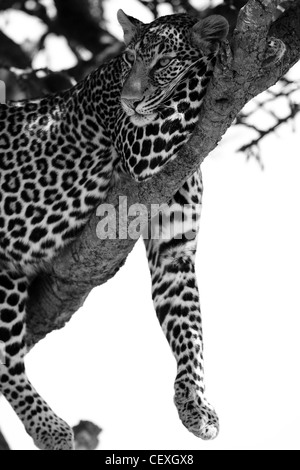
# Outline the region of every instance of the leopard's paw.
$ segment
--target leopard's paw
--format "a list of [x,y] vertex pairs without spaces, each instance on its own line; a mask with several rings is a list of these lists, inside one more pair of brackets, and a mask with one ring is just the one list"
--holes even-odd
[[177,389],[177,392],[175,394],[174,401],[178,411],[179,416],[184,426],[197,437],[198,437],[204,440],[213,440],[219,435],[219,419],[214,409],[204,398],[190,392],[184,394],[182,388]]
[[56,419],[47,423],[40,423],[40,425],[34,429],[32,429],[29,433],[32,437],[36,446],[41,450],[63,451],[61,450],[69,451],[74,450],[74,438],[72,429],[67,425],[64,421],[57,417],[54,418]]

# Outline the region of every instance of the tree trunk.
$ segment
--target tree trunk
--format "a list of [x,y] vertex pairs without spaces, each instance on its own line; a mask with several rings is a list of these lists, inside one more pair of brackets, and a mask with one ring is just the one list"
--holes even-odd
[[[222,47],[212,82],[209,87],[199,118],[198,124],[191,138],[181,151],[175,160],[166,164],[162,171],[148,182],[138,183],[129,179],[118,184],[110,193],[107,202],[113,204],[117,209],[120,196],[126,196],[128,207],[135,203],[145,204],[149,208],[151,204],[167,203],[183,183],[196,169],[204,159],[216,146],[237,115],[248,101],[277,82],[300,58],[300,0],[295,0],[292,6],[272,25],[272,20],[275,16],[276,4],[281,3],[274,0],[250,0],[240,13],[236,29],[230,43]],[[135,243],[133,239],[99,240],[96,235],[97,219],[96,213],[90,220],[80,238],[55,259],[48,272],[38,276],[32,284],[29,303],[27,343],[30,348],[51,331],[62,327],[80,307],[93,287],[101,285],[114,276],[124,263]],[[266,63],[264,53],[268,35],[282,40],[286,47],[286,52],[282,60],[277,63]]]

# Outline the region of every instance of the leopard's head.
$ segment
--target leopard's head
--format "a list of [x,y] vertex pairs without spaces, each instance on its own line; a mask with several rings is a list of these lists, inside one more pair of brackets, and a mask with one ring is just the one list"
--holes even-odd
[[118,19],[124,31],[124,40],[126,47],[122,57],[122,83],[121,102],[123,109],[133,123],[142,126],[153,121],[166,100],[170,98],[180,83],[185,80],[189,70],[199,61],[199,71],[204,73],[218,51],[220,41],[226,38],[228,31],[228,22],[223,16],[213,15],[200,21],[185,14],[180,14],[161,17],[149,24],[145,24],[119,10]]

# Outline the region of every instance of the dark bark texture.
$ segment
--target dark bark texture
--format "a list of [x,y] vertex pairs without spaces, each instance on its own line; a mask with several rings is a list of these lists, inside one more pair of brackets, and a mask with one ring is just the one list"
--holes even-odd
[[0,451],[5,451],[10,450],[10,448],[3,435],[0,429]]
[[[128,205],[139,203],[147,205],[166,203],[216,146],[241,110],[248,101],[277,82],[300,58],[300,1],[296,0],[275,22],[277,1],[261,0],[251,0],[241,10],[234,33],[228,43],[222,46],[219,60],[200,115],[198,124],[191,138],[174,161],[167,164],[161,172],[146,183],[137,183],[131,180],[122,181],[111,191],[107,202],[117,207],[120,196],[126,196]],[[96,234],[97,218],[96,213],[90,220],[80,238],[55,259],[48,272],[38,276],[32,284],[28,312],[28,325],[27,344],[31,347],[53,330],[63,327],[83,303],[90,291],[95,287],[109,281],[124,264],[135,243],[133,239],[99,240]],[[286,47],[286,52],[282,60],[277,63],[265,60],[266,39],[271,36],[283,41]]]

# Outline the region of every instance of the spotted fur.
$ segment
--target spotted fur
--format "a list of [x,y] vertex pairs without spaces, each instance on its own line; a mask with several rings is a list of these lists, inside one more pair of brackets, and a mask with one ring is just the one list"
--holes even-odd
[[[0,106],[0,341],[5,343],[6,363],[0,366],[0,390],[11,404],[40,449],[73,449],[72,433],[68,425],[58,418],[34,389],[26,376],[24,364],[26,328],[26,303],[29,284],[36,273],[43,271],[60,250],[76,238],[97,206],[104,201],[116,175],[128,174],[138,181],[144,181],[160,170],[167,161],[174,158],[194,128],[208,83],[212,75],[219,44],[227,36],[228,24],[222,17],[214,16],[200,22],[184,14],[162,17],[147,25],[119,11],[119,20],[124,30],[126,49],[121,56],[102,66],[69,91],[42,99]],[[153,297],[158,318],[177,361],[178,369],[175,385],[175,402],[184,425],[196,435],[206,439],[214,438],[218,432],[218,418],[204,396],[202,327],[197,284],[194,266],[202,188],[200,169],[183,185],[171,202],[186,222],[184,231],[171,216],[170,227],[163,225],[157,217],[152,221],[151,233],[158,234],[172,228],[173,236],[145,239],[152,279]]]
[[180,417],[184,425],[197,436],[205,440],[214,439],[219,433],[219,421],[216,413],[205,397],[202,324],[198,289],[195,268],[195,261],[203,188],[200,168],[183,186],[173,198],[168,209],[163,211],[164,223],[162,223],[159,215],[154,218],[150,229],[152,238],[146,238],[145,242],[152,280],[152,291],[154,304],[160,324],[169,342],[177,363],[177,376],[175,382],[175,402]]

